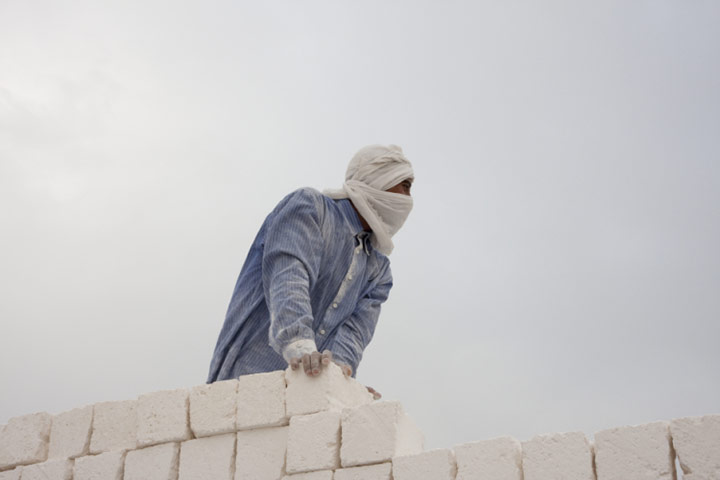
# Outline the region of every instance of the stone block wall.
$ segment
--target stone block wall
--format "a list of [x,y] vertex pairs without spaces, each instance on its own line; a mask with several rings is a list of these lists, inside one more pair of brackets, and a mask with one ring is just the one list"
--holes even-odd
[[374,401],[364,387],[332,365],[319,377],[313,379],[292,370],[245,376],[238,379],[184,389],[145,394],[134,400],[100,403],[55,415],[37,413],[14,418],[0,428],[0,480],[419,480],[669,480],[677,478],[674,460],[678,459],[686,480],[720,480],[720,414],[610,429],[596,433],[593,444],[581,432],[542,435],[524,442],[505,437],[458,445],[453,448],[423,451],[423,435],[397,402]]

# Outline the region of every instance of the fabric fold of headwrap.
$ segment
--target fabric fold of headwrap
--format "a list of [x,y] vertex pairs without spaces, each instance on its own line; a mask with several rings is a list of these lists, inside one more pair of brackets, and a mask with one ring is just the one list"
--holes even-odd
[[413,198],[407,195],[384,191],[408,179],[415,179],[411,163],[404,155],[401,148],[395,145],[384,146],[380,145],[370,145],[359,150],[348,165],[345,182],[341,189],[323,191],[325,195],[335,199],[349,198],[361,216],[366,220],[373,232],[371,242],[373,247],[385,255],[390,255],[394,246],[391,238],[403,225],[413,207]]

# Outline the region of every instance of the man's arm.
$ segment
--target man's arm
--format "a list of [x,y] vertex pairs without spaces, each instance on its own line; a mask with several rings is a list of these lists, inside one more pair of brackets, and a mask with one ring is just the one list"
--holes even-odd
[[374,288],[361,298],[350,317],[340,326],[334,339],[329,348],[335,361],[350,367],[350,373],[354,378],[364,350],[372,339],[379,316],[382,304],[386,301],[393,284],[391,270],[388,263]]
[[272,348],[290,363],[291,359],[316,351],[316,345],[312,328],[313,318],[310,296],[310,292],[318,276],[323,244],[321,225],[324,205],[319,197],[306,190],[299,190],[291,194],[287,202],[275,212],[274,216],[267,229],[263,253],[262,268],[263,286],[270,317],[269,343]]

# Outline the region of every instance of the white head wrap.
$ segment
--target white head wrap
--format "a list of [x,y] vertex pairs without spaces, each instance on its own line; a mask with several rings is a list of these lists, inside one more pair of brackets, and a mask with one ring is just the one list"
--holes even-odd
[[371,241],[375,249],[388,256],[393,250],[392,237],[403,225],[413,206],[412,196],[384,191],[408,179],[413,179],[414,175],[411,163],[403,154],[402,149],[395,145],[384,146],[380,145],[365,146],[357,152],[348,165],[345,182],[341,190],[324,190],[325,195],[335,199],[349,198],[361,216],[366,220],[373,232]]

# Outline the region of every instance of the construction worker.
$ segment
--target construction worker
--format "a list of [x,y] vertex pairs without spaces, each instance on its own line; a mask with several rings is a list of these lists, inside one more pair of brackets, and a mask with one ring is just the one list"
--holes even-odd
[[324,365],[334,362],[340,365],[345,375],[355,376],[364,350],[372,338],[381,308],[392,286],[392,276],[388,256],[393,250],[392,237],[404,223],[413,205],[410,192],[414,176],[411,164],[398,146],[373,145],[362,148],[350,161],[342,189],[321,192],[310,188],[302,188],[286,196],[266,218],[251,247],[236,284],[211,362],[208,383],[249,374],[302,366],[308,376],[318,375]]

